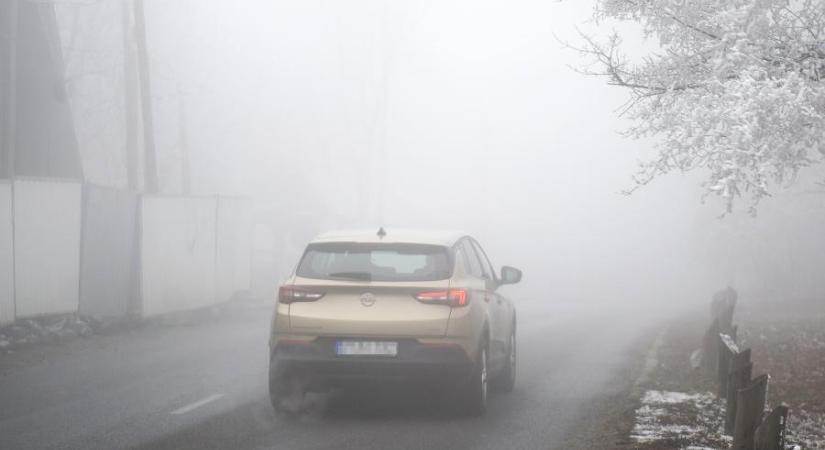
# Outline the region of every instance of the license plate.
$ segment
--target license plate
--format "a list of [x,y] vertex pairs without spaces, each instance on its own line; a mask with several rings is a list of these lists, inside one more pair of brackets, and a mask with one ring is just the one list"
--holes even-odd
[[397,356],[398,350],[398,342],[386,341],[336,341],[336,354],[340,356]]

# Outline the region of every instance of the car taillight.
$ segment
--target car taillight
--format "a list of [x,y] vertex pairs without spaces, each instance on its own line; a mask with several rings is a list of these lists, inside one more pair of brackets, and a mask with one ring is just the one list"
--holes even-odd
[[279,289],[279,302],[283,304],[288,304],[296,302],[313,302],[323,297],[324,293],[310,291],[288,286],[281,286]]
[[461,289],[455,289],[451,290],[429,291],[416,294],[415,298],[423,303],[444,304],[456,307],[460,307],[468,305],[469,301],[468,291]]

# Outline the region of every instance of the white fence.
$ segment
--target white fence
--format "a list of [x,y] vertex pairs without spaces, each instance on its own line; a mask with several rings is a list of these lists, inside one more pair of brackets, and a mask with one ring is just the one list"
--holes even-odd
[[251,253],[252,235],[252,212],[250,203],[247,199],[219,197],[217,201],[216,246],[216,294],[218,299],[227,299],[232,297],[236,292],[249,290],[251,282],[251,265],[252,257]]
[[148,316],[170,312],[201,307],[215,303],[216,207],[216,199],[209,198],[144,197],[141,202],[141,276],[142,310],[144,316]]
[[81,221],[81,184],[76,182],[32,179],[21,179],[14,182],[13,190],[14,206],[14,248],[15,304],[16,319],[47,314],[76,312],[78,308],[80,231]]
[[137,299],[138,266],[137,249],[139,240],[137,222],[138,196],[133,192],[86,184],[84,188],[81,252],[79,312],[84,315],[103,316],[121,316],[135,312]]
[[250,201],[238,198],[145,196],[139,200],[132,193],[87,185],[85,189],[77,182],[31,178],[15,180],[13,184],[0,181],[0,326],[18,319],[50,314],[75,313],[109,316],[119,316],[135,312],[148,316],[203,307],[230,299],[236,292],[250,290],[252,222]]
[[12,194],[11,183],[0,181],[0,326],[13,322],[15,318],[14,305],[14,271],[13,266],[14,262],[13,251],[13,233]]

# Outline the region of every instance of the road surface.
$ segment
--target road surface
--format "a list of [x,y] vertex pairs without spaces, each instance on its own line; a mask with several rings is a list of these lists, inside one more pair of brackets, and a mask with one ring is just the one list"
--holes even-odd
[[536,449],[575,448],[577,434],[597,425],[597,402],[627,387],[640,350],[654,333],[660,321],[608,307],[519,304],[519,361],[517,387],[512,394],[492,394],[487,415],[481,418],[464,418],[444,411],[444,400],[425,390],[352,392],[332,400],[325,415],[288,423],[274,418],[267,396],[267,338],[271,306],[260,303],[240,303],[211,318],[187,324],[150,325],[123,333],[26,348],[0,357],[0,448],[7,450],[22,448],[107,448],[356,449]]

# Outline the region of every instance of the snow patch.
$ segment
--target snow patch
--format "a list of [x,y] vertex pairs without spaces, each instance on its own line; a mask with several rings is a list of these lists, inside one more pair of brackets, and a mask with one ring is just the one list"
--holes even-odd
[[[732,437],[724,434],[723,426],[725,414],[724,401],[718,399],[711,393],[687,393],[667,391],[649,390],[642,395],[641,406],[635,411],[635,422],[631,437],[637,444],[654,444],[654,449],[665,445],[669,448],[678,448],[690,450],[704,450],[729,449],[732,443]],[[812,449],[825,448],[825,415],[807,412],[803,410],[792,410],[789,416],[786,437],[786,449]]]
[[713,399],[712,394],[707,393],[697,394],[689,394],[680,392],[664,391],[651,390],[646,391],[642,399],[642,405],[649,405],[674,404],[680,403],[693,402],[701,400]]
[[710,393],[689,393],[653,390],[649,390],[643,393],[640,407],[636,410],[634,426],[631,437],[639,444],[662,442],[674,443],[679,448],[683,448],[696,450],[726,448],[728,447],[730,439],[722,434],[721,422],[718,418],[724,415],[724,406]]

